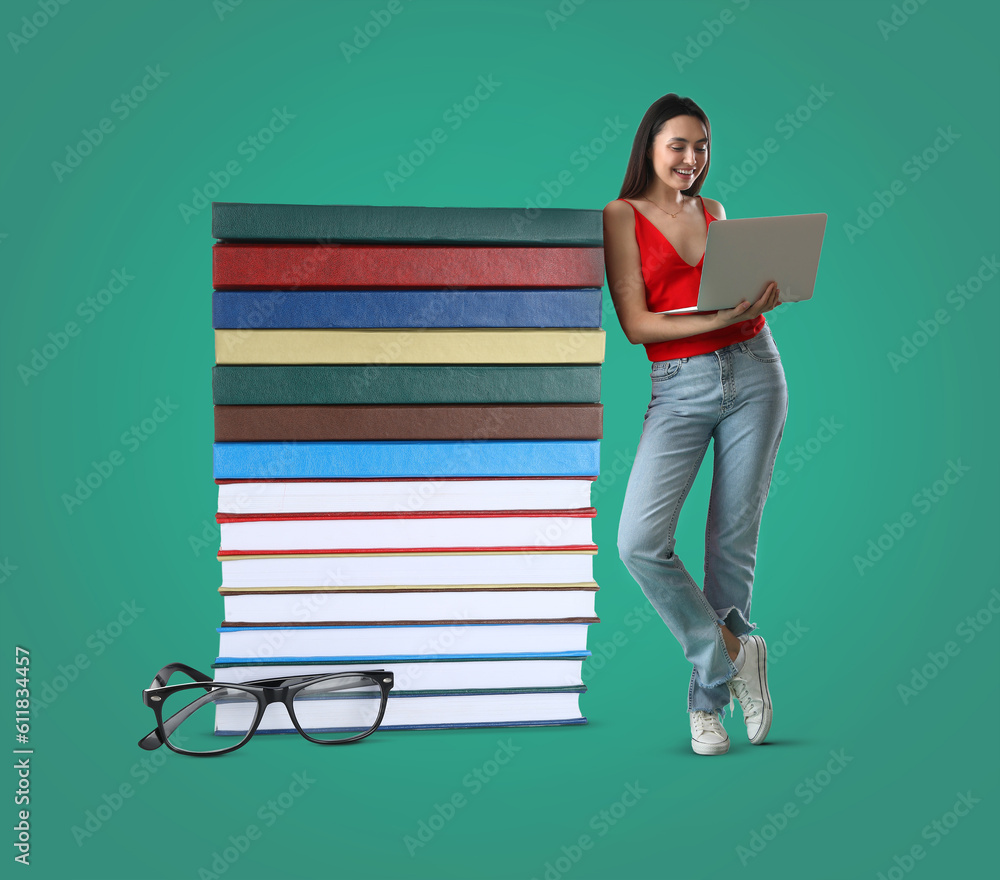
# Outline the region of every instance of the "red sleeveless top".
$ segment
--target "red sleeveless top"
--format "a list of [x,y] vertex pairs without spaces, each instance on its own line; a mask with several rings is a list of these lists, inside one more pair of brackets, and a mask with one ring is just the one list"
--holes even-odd
[[[704,255],[695,267],[683,260],[663,233],[647,218],[632,205],[635,216],[635,235],[638,242],[648,310],[657,312],[696,305],[701,279]],[[764,315],[722,328],[677,339],[645,344],[647,355],[651,363],[708,353],[755,336],[765,325]],[[706,220],[706,227],[716,219],[706,209],[702,198],[702,206]]]

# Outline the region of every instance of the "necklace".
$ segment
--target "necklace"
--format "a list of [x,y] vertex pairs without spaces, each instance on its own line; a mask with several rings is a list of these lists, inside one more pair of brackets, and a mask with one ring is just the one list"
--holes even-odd
[[678,212],[674,213],[667,211],[658,204],[647,195],[646,198],[659,209],[673,218],[676,218],[677,214],[683,209],[683,203]]

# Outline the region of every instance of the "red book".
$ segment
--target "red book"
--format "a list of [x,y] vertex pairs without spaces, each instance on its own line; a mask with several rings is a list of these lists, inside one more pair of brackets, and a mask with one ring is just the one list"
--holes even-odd
[[568,288],[601,287],[604,281],[604,255],[602,247],[439,246],[366,244],[277,244],[217,243],[213,248],[213,283],[216,290],[336,289],[419,288],[517,288],[550,287]]

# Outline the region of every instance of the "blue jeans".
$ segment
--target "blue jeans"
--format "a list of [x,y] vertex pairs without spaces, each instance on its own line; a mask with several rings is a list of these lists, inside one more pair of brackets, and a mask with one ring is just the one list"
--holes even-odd
[[[749,619],[760,520],[787,414],[787,387],[778,349],[766,324],[756,336],[709,353],[652,364],[652,393],[625,496],[619,527],[618,548],[622,561],[679,642],[693,667],[688,696],[688,711],[703,710],[718,713],[731,699],[726,682],[737,673],[722,639],[721,622],[738,637],[757,628]],[[712,484],[707,523],[704,591],[700,590],[674,550],[676,525],[682,508],[712,437],[715,441]]]

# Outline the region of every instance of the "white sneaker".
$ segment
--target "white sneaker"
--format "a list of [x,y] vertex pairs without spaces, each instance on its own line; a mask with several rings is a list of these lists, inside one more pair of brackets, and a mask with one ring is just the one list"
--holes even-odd
[[692,738],[692,750],[699,755],[715,755],[729,752],[730,740],[716,713],[700,710],[689,712]]
[[766,657],[766,646],[761,636],[751,635],[742,639],[745,661],[740,671],[727,682],[732,697],[739,701],[743,712],[749,738],[752,744],[758,744],[764,741],[769,731],[772,720],[772,705],[767,684]]

